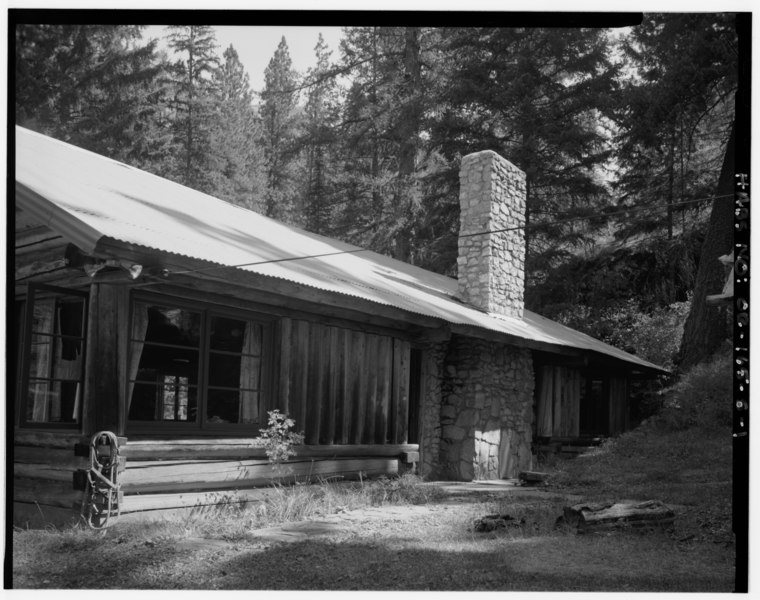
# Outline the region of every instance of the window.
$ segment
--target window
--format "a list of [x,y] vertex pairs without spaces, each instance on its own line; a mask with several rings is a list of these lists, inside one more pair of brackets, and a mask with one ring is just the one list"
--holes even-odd
[[146,299],[133,302],[130,344],[130,364],[128,398],[128,419],[132,428],[178,427],[208,429],[251,426],[259,423],[260,408],[265,380],[264,355],[269,329],[266,320],[254,318],[245,314],[225,314],[191,305],[181,306]]
[[87,307],[87,294],[38,284],[32,284],[29,289],[25,323],[21,394],[21,421],[23,425],[49,427],[77,427],[80,421],[84,376],[84,354]]

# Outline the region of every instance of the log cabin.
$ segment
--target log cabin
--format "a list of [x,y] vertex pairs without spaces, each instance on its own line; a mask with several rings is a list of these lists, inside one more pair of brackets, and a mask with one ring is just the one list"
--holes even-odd
[[209,504],[228,494],[244,500],[275,477],[262,448],[255,443],[271,409],[290,415],[306,438],[289,464],[293,477],[369,477],[414,468],[425,478],[461,480],[511,478],[532,466],[535,439],[617,434],[628,426],[627,385],[633,377],[657,377],[660,367],[524,309],[525,173],[489,150],[463,157],[460,174],[461,220],[457,278],[449,278],[337,240],[309,233],[121,163],[17,126],[10,134],[15,147],[15,211],[15,303],[10,307],[17,354],[10,362],[8,388],[15,403],[12,422],[13,507],[15,523],[74,518],[83,493],[74,484],[88,462],[74,450],[97,431],[118,435],[126,469],[121,476],[121,514],[156,514],[162,510]]

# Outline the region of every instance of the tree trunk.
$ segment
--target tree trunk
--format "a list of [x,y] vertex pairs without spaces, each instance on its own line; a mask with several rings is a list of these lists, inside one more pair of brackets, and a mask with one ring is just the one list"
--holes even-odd
[[682,373],[712,355],[729,336],[727,305],[708,305],[705,300],[707,295],[719,293],[725,282],[726,275],[718,257],[731,253],[733,240],[733,215],[734,167],[735,123],[727,144],[722,168],[717,189],[717,196],[713,202],[708,231],[701,251],[691,308],[684,327],[684,331],[679,352],[678,372]]

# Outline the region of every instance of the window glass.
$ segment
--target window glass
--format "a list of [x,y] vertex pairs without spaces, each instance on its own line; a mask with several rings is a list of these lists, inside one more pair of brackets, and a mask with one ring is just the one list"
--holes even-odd
[[84,296],[74,295],[63,290],[32,286],[28,344],[25,364],[26,386],[24,393],[25,408],[22,413],[27,424],[50,424],[73,425],[79,422],[84,374],[84,341],[86,314],[86,301]]
[[258,424],[262,374],[263,325],[254,321],[212,314],[208,311],[155,305],[147,302],[135,302],[133,306],[130,347],[129,400],[128,417],[130,421],[194,423],[202,427],[230,424]]
[[210,341],[206,419],[209,424],[230,423],[258,423],[258,401],[261,379],[262,326],[254,322],[213,316],[209,318]]
[[196,422],[198,415],[197,406],[200,363],[201,312],[135,302],[133,313],[132,333],[130,345],[130,362],[129,419],[137,421],[163,421]]

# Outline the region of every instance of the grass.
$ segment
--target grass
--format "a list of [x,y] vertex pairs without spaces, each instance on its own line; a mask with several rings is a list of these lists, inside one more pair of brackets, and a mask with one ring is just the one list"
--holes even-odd
[[[412,475],[351,483],[325,482],[315,486],[278,487],[268,500],[242,508],[230,498],[221,497],[218,507],[197,510],[180,520],[149,523],[120,523],[103,535],[82,528],[14,531],[13,582],[19,588],[333,590],[427,590],[731,592],[733,585],[734,548],[731,527],[731,434],[720,402],[729,402],[719,371],[709,365],[682,381],[665,399],[666,410],[640,427],[574,459],[547,458],[540,468],[550,473],[548,485],[538,491],[518,490],[510,495],[444,496],[439,488],[423,485]],[[630,530],[579,535],[567,527],[554,526],[565,505],[564,493],[592,501],[660,499],[676,511],[674,531],[644,533]],[[253,535],[252,531],[281,523],[321,518],[341,513],[346,525],[328,535],[287,543]],[[476,519],[495,513],[513,516],[517,525],[480,534],[473,526]],[[400,506],[408,508],[370,513],[374,507]]]

